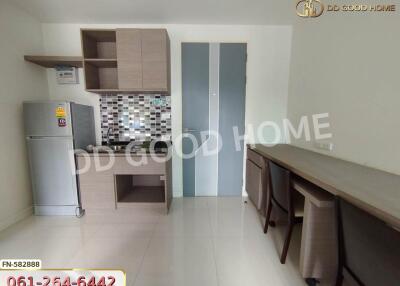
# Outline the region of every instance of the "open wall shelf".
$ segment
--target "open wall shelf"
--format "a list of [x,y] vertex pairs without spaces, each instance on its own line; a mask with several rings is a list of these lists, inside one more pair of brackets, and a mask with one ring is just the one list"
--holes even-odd
[[81,29],[82,42],[83,56],[86,59],[92,58],[93,59],[117,59],[116,42],[116,30],[91,30]]
[[84,68],[86,87],[87,91],[90,91],[98,93],[112,93],[118,89],[118,72],[116,44],[116,30],[94,30],[82,29],[81,32]]
[[165,182],[160,178],[163,176],[157,175],[116,175],[115,178],[116,185],[116,189],[117,203],[161,203],[165,203],[166,196],[165,191]]
[[27,61],[41,66],[47,68],[53,68],[57,66],[70,66],[78,68],[82,68],[83,66],[83,57],[77,56],[43,56],[29,55],[25,55],[24,57],[25,61]]
[[118,89],[118,74],[117,67],[112,63],[107,62],[106,65],[103,61],[100,65],[99,62],[91,62],[85,60],[84,64],[85,74],[86,86],[88,90],[114,90]]
[[146,186],[137,186],[132,188],[129,192],[125,193],[121,198],[118,198],[118,202],[127,203],[164,203],[165,201],[164,189],[163,187],[159,187],[153,186],[154,187]]
[[117,68],[117,59],[84,59],[85,63],[88,63],[97,67],[110,67]]

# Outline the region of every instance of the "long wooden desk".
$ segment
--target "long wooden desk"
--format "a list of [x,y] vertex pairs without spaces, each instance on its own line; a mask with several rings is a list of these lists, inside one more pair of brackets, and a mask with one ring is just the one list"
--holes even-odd
[[395,228],[400,229],[400,176],[324,155],[289,145],[278,145],[271,147],[258,144],[248,147],[260,155],[283,166],[295,174],[300,176],[334,195],[339,196],[379,218]]
[[[326,191],[320,191],[320,195],[327,194],[327,200],[322,204],[312,199],[312,193],[295,185],[295,189],[305,196],[304,215],[302,230],[302,237],[300,253],[300,273],[305,278],[318,278],[322,285],[334,285],[338,266],[338,247],[336,221],[336,215],[333,196],[339,196],[369,213],[379,218],[395,229],[400,230],[400,176],[377,170],[289,145],[278,145],[271,147],[261,145],[249,146],[248,148],[268,160],[276,162],[298,176]],[[248,156],[254,157],[248,151]]]

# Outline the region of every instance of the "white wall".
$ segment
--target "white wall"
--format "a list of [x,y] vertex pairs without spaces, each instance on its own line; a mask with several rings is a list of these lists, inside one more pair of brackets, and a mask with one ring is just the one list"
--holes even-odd
[[46,74],[44,69],[35,65],[25,62],[23,58],[24,54],[39,54],[43,53],[41,25],[29,15],[15,7],[7,1],[0,1],[0,33],[1,37],[0,48],[0,136],[0,230],[32,213],[32,195],[30,183],[22,118],[22,100],[47,99],[48,95]]
[[[329,112],[331,128],[333,135],[334,150],[329,155],[377,168],[400,174],[400,151],[399,147],[400,135],[400,61],[399,12],[378,14],[341,14],[331,15],[325,14],[315,19],[297,19],[293,30],[292,53],[288,107],[289,118],[295,122],[302,115]],[[306,142],[302,139],[293,144],[316,151],[312,142]]]
[[[291,41],[291,26],[217,26],[195,25],[90,25],[68,24],[43,24],[44,45],[47,55],[81,55],[80,28],[150,27],[167,27],[171,42],[172,74],[172,122],[173,138],[179,135],[182,129],[181,58],[181,42],[248,42],[248,55],[246,115],[246,124],[251,124],[256,127],[265,120],[281,122],[286,115]],[[69,99],[79,102],[93,104],[98,109],[98,96],[86,93],[82,84],[78,86],[59,86],[55,84],[53,71],[48,71],[49,91],[51,99]],[[182,161],[174,155],[173,162],[173,174],[174,196],[182,196]],[[98,139],[100,134],[99,125],[99,114],[97,120]],[[262,140],[271,141],[266,131],[266,137]],[[83,82],[82,73],[80,82]]]

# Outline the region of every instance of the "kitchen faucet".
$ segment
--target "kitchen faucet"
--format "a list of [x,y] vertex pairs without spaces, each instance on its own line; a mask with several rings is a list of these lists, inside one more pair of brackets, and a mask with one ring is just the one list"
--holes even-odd
[[110,133],[113,132],[113,127],[109,127],[107,131],[107,136],[106,134],[107,142],[107,146],[110,146]]

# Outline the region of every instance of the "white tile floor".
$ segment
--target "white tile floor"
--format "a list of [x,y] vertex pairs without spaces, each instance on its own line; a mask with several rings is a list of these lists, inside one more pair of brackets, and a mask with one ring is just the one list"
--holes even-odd
[[60,217],[30,217],[0,233],[0,258],[42,258],[44,268],[101,268],[124,269],[127,274],[127,286],[211,286],[215,285],[224,286],[270,286],[287,286],[306,285],[298,272],[299,243],[300,235],[299,227],[295,232],[286,265],[280,265],[278,256],[281,246],[283,230],[279,228],[271,229],[267,236],[263,234],[261,221],[251,203],[245,204],[241,198],[187,198],[174,200],[169,216],[147,215],[140,215],[130,212],[115,216],[91,215],[81,219]]

